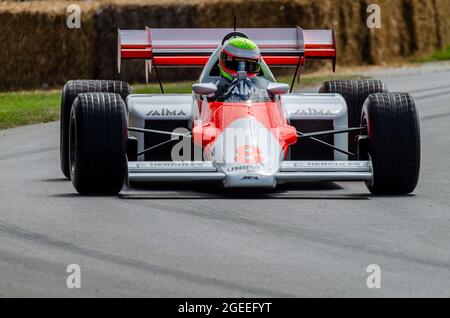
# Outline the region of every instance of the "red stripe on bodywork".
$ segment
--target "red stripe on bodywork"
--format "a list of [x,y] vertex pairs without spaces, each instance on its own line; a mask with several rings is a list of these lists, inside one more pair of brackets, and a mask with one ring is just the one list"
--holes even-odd
[[307,59],[310,58],[334,58],[336,55],[336,50],[332,49],[306,49],[305,52],[305,56]]
[[[133,49],[129,48],[127,49],[121,49],[121,55],[122,59],[150,59],[154,58],[155,62],[158,66],[191,66],[202,67],[207,64],[210,56],[153,56],[151,49]],[[300,57],[296,56],[263,56],[265,63],[270,66],[297,66]],[[335,53],[334,50],[329,50],[317,49],[315,50],[308,50],[304,53],[306,58],[321,58],[334,57]]]
[[151,49],[151,46],[148,44],[122,44],[121,47],[122,51],[124,49]]
[[154,57],[155,63],[159,66],[204,66],[207,62],[209,60],[209,56],[156,56]]
[[[209,56],[174,56],[176,57],[168,56],[155,56],[154,58],[157,65],[166,66],[203,66],[209,61]],[[263,56],[266,63],[271,66],[277,66],[275,65],[286,66],[294,66],[298,64],[299,56]]]
[[[209,56],[154,56],[155,63],[159,66],[195,66],[200,67],[205,66],[209,59]],[[296,66],[298,63],[299,57],[295,56],[264,56],[264,59],[267,65],[272,66]],[[121,56],[124,59],[152,59],[152,51],[148,49],[144,50],[127,49],[123,49]]]
[[122,49],[121,52],[121,58],[124,59],[151,59],[152,57],[152,52],[150,48],[146,48],[144,49]]
[[299,58],[298,56],[263,56],[264,60],[265,61],[267,65],[274,66],[295,66],[298,64]]

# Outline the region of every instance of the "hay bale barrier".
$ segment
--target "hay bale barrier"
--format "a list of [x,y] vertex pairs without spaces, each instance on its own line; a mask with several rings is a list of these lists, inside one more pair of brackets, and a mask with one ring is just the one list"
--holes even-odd
[[82,29],[76,30],[68,30],[66,24],[66,4],[45,1],[36,3],[0,3],[0,42],[3,46],[0,50],[0,91],[55,87],[72,78],[87,78],[93,76],[93,71],[95,47],[95,31],[93,27],[93,11],[91,6],[80,4],[84,13]]
[[[146,3],[143,1],[137,3],[128,1],[124,2],[108,4],[102,7],[95,16],[96,44],[94,78],[118,79],[130,82],[145,82],[144,62],[140,61],[124,61],[120,74],[117,73],[117,29],[143,29],[147,26],[151,28],[168,28],[173,27],[188,28],[192,28],[196,27],[193,20],[196,16],[196,5],[189,1],[183,1],[164,3],[164,1]],[[165,79],[175,80],[183,77],[182,72],[186,72],[186,70],[177,70],[173,69],[168,72],[163,70],[162,77]]]
[[[144,81],[143,62],[125,62],[121,75],[116,72],[117,28],[142,29],[146,26],[153,27],[231,27],[234,15],[238,20],[238,27],[293,27],[297,25],[306,28],[332,28],[336,30],[338,46],[338,61],[340,65],[384,64],[388,61],[400,60],[414,56],[429,54],[450,44],[450,0],[380,0],[376,2],[381,6],[382,29],[370,29],[366,26],[367,6],[373,2],[368,0],[180,0],[158,1],[154,0],[140,1],[136,0],[114,1],[103,0],[94,2],[76,1],[50,1],[0,2],[0,40],[3,45],[0,51],[0,91],[54,87],[60,87],[67,79],[82,78],[120,79],[132,82]],[[80,5],[82,12],[82,29],[70,29],[66,27],[67,6],[73,3]],[[164,80],[195,78],[199,71],[170,69],[161,73]]]

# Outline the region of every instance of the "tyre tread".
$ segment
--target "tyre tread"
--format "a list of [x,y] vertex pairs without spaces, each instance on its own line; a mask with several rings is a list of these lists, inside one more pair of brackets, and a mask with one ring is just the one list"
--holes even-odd
[[83,93],[78,95],[74,103],[71,116],[77,120],[71,122],[77,124],[77,136],[76,167],[71,177],[73,184],[78,192],[82,194],[116,194],[122,189],[126,171],[126,152],[127,124],[125,103],[119,94],[109,93]]
[[126,82],[110,80],[70,80],[65,85],[62,91],[61,100],[60,129],[60,161],[61,169],[64,175],[69,178],[70,174],[68,152],[68,131],[70,113],[73,103],[78,94],[93,92],[106,92],[119,94],[124,101],[131,92],[131,88]]
[[364,105],[363,111],[369,126],[368,130],[370,143],[369,150],[371,157],[373,166],[374,178],[373,183],[368,184],[369,190],[375,194],[405,194],[413,192],[417,185],[419,178],[421,154],[420,135],[420,124],[414,101],[410,95],[406,93],[378,93],[369,95]]

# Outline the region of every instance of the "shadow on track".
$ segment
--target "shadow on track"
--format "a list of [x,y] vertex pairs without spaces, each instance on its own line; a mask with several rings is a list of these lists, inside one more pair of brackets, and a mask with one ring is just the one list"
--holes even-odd
[[368,195],[354,194],[329,194],[325,193],[329,191],[343,190],[341,186],[333,182],[306,182],[298,183],[281,184],[275,189],[254,189],[249,188],[227,189],[216,183],[203,183],[199,184],[185,183],[136,184],[134,184],[127,189],[124,189],[118,197],[125,199],[157,200],[166,199],[225,199],[236,200],[259,199],[283,199],[342,200],[364,200],[368,199]]
[[60,177],[62,178],[48,178],[40,180],[40,181],[45,182],[49,182],[51,183],[56,182],[54,183],[59,182],[70,182],[70,180],[66,178]]
[[[50,196],[57,198],[70,198],[101,197],[108,198],[117,197],[123,199],[148,200],[161,200],[212,199],[247,200],[248,199],[269,199],[326,200],[368,200],[372,198],[384,198],[382,199],[415,197],[415,194],[403,195],[373,195],[369,193],[341,193],[336,191],[345,189],[342,186],[334,182],[308,182],[280,184],[274,189],[243,188],[227,189],[220,184],[216,183],[193,183],[183,182],[179,183],[169,182],[163,182],[161,183],[136,183],[129,187],[125,186],[117,196],[99,195],[81,195],[75,192],[54,194]],[[39,181],[54,183],[71,181],[64,178],[47,178]]]

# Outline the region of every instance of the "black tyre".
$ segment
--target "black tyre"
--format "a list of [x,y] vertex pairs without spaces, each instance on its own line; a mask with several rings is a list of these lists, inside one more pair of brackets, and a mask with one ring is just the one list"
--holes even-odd
[[131,88],[126,82],[107,80],[73,80],[67,82],[62,90],[61,105],[60,128],[60,163],[63,174],[68,178],[70,178],[69,160],[68,154],[69,122],[72,105],[75,99],[80,93],[99,92],[104,92],[117,93],[125,100],[127,96],[131,93]]
[[127,173],[126,142],[128,137],[126,107],[121,95],[109,93],[84,93],[78,95],[73,104],[70,117],[69,136],[69,159],[70,173],[73,185],[80,194],[117,194],[121,190]]
[[[338,80],[336,81],[328,81],[324,83],[320,89],[319,93],[336,93],[342,95],[347,103],[348,113],[348,127],[357,127],[360,123],[361,113],[363,105],[366,99],[370,94],[387,92],[387,87],[383,81],[375,80]],[[356,153],[357,147],[356,139],[358,134],[356,131],[349,134],[348,148],[351,153]]]
[[421,153],[420,134],[420,125],[413,98],[408,93],[377,93],[369,96],[364,105],[362,113],[362,125],[368,125],[368,153],[372,161],[374,177],[372,182],[366,184],[371,193],[392,195],[399,194],[407,194],[413,192],[417,185],[419,177]]

